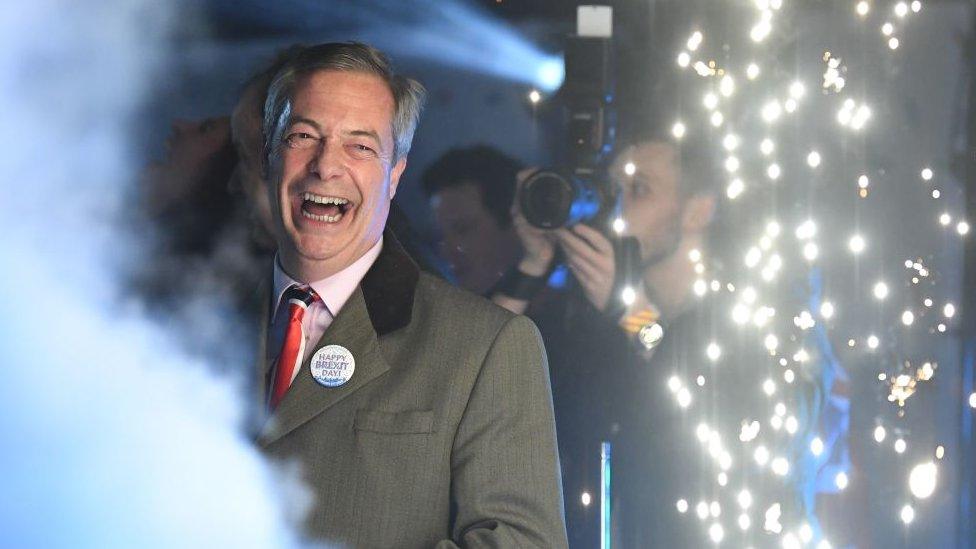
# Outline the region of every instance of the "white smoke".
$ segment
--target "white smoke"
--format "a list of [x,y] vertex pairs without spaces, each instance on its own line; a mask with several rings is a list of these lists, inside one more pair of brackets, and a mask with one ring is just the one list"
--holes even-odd
[[130,130],[140,124],[138,109],[165,57],[166,30],[175,22],[163,3],[150,0],[37,0],[6,7],[0,14],[0,178],[0,252],[4,261],[0,277],[0,442],[0,547],[285,547],[297,543],[284,509],[302,498],[302,492],[277,494],[278,476],[241,432],[243,407],[237,386],[181,352],[177,337],[161,329],[121,299],[116,266],[139,259],[140,245],[118,223],[129,204],[136,160]]

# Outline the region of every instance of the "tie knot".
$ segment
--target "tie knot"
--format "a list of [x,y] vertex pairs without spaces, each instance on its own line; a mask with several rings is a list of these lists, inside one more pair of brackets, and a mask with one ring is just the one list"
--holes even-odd
[[316,292],[309,287],[303,288],[296,285],[292,285],[285,292],[282,299],[284,302],[301,306],[304,309],[320,299]]

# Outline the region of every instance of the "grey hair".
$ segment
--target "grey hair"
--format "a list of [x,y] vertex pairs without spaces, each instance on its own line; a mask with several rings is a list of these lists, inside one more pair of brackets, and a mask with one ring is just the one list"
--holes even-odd
[[306,48],[286,63],[274,76],[269,86],[264,108],[263,125],[265,170],[267,171],[278,152],[283,137],[284,127],[291,115],[292,97],[297,82],[303,77],[320,70],[344,71],[371,74],[380,78],[387,84],[394,98],[394,111],[392,123],[392,134],[394,142],[393,164],[408,154],[425,100],[426,92],[423,86],[417,81],[394,73],[388,58],[380,50],[365,44],[354,42],[342,43],[325,43]]

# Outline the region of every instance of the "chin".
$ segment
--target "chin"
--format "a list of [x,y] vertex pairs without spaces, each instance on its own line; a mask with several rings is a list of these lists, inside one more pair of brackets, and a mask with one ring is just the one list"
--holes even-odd
[[352,246],[352,243],[339,238],[324,238],[321,236],[317,235],[311,238],[306,237],[299,240],[296,250],[299,256],[305,260],[316,261],[326,261],[342,253],[343,251]]

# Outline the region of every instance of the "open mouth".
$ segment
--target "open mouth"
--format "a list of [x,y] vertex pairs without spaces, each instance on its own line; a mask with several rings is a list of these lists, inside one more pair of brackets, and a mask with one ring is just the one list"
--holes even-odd
[[335,223],[339,222],[352,206],[349,201],[343,198],[328,196],[317,195],[307,192],[303,194],[303,201],[301,207],[301,211],[303,216],[312,220],[327,223]]

